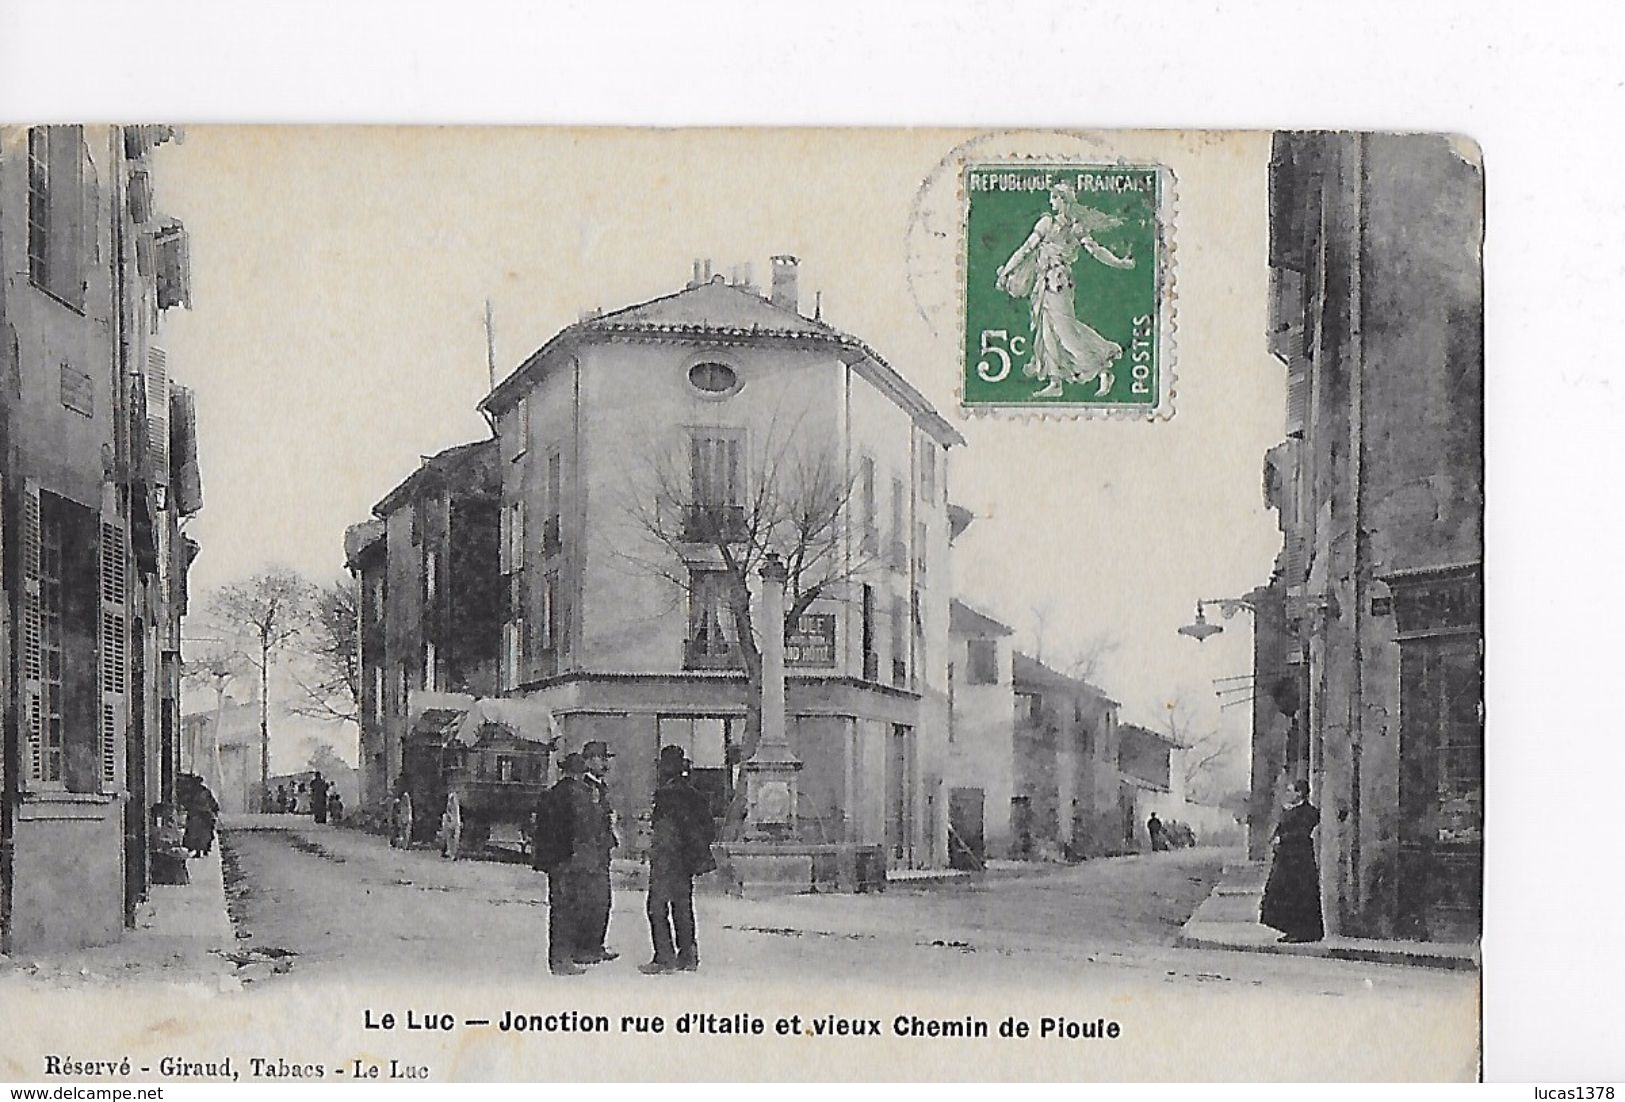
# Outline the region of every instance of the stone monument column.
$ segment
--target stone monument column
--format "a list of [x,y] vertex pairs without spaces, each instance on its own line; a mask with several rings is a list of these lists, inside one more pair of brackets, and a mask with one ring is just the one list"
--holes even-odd
[[761,606],[761,734],[754,756],[743,764],[747,802],[744,839],[762,841],[788,841],[796,838],[797,776],[803,765],[790,746],[787,734],[784,641],[784,615],[787,572],[777,553],[769,553],[759,573],[763,582]]

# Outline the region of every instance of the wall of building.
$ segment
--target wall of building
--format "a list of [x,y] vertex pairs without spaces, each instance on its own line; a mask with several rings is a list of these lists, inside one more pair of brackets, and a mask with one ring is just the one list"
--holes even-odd
[[[137,166],[124,127],[49,127],[50,156],[50,266],[64,276],[48,290],[36,284],[30,260],[30,130],[0,129],[0,419],[4,421],[5,514],[0,528],[14,564],[30,517],[23,501],[35,490],[81,508],[90,532],[71,549],[63,578],[64,608],[91,608],[89,619],[118,634],[119,650],[98,637],[88,658],[76,653],[63,681],[63,699],[88,692],[92,706],[65,711],[64,744],[70,766],[61,780],[32,776],[21,685],[7,682],[11,735],[20,743],[21,774],[6,777],[24,795],[6,803],[14,821],[13,945],[23,949],[42,936],[55,946],[109,941],[147,889],[147,808],[171,794],[177,764],[173,734],[178,619],[185,575],[172,576],[168,554],[175,536],[174,504],[159,509],[147,488],[167,481],[167,422],[148,422],[151,411],[167,417],[167,384],[147,356],[157,335],[159,313],[151,272],[136,262],[150,210],[137,213],[126,191]],[[5,576],[12,608],[21,608],[20,570]],[[122,578],[123,596],[103,602],[109,578]],[[72,911],[40,922],[39,907]],[[110,556],[118,572],[100,570],[97,555]],[[150,517],[150,527],[133,528],[132,515]],[[7,652],[17,653],[21,634],[7,640]],[[7,617],[8,632],[19,633],[17,620]],[[150,386],[153,408],[141,408]]]
[[82,948],[115,942],[124,930],[124,834],[121,798],[89,797],[26,802],[16,810],[12,935],[14,948],[21,951]]
[[953,712],[951,722],[952,737],[948,758],[947,781],[949,788],[970,788],[982,791],[984,844],[988,856],[1003,858],[1011,855],[1010,799],[1014,792],[1016,702],[1011,682],[1012,649],[1009,637],[987,639],[994,646],[996,681],[979,685],[970,680],[969,638],[957,634],[952,638],[954,674]]
[[[1276,588],[1283,602],[1285,666],[1301,669],[1303,750],[1281,745],[1292,733],[1267,710],[1255,710],[1254,853],[1259,852],[1263,809],[1279,807],[1281,783],[1305,756],[1321,818],[1323,904],[1329,930],[1383,936],[1395,934],[1400,815],[1400,650],[1386,575],[1394,571],[1478,562],[1482,556],[1482,293],[1478,254],[1482,228],[1482,176],[1474,153],[1443,137],[1323,135],[1277,139],[1277,162],[1295,156],[1291,170],[1278,170],[1273,197],[1276,221],[1275,340],[1303,397],[1301,415],[1289,409],[1289,431],[1303,443],[1271,457],[1285,462],[1276,498],[1286,538]],[[1283,763],[1272,777],[1260,763]]]

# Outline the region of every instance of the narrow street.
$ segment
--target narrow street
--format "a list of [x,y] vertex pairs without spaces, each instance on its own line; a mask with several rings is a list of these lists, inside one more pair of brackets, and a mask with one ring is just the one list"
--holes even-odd
[[[745,899],[707,892],[696,897],[704,968],[677,983],[747,982],[764,975],[815,980],[870,978],[882,984],[970,989],[976,985],[1116,989],[1154,986],[1284,990],[1333,996],[1379,990],[1428,996],[1458,993],[1477,982],[1472,976],[1382,965],[1172,948],[1180,924],[1206,895],[1229,851],[1198,849],[1091,862],[1024,876],[912,889],[896,884],[883,894],[803,895]],[[225,835],[227,892],[244,947],[288,953],[286,971],[266,977],[270,984],[322,978],[345,981],[398,976],[405,961],[418,976],[454,976],[467,982],[522,977],[553,983],[545,968],[546,880],[522,864],[444,860],[431,850],[395,851],[378,837],[311,824],[291,830],[230,830]],[[617,888],[609,940],[622,956],[571,984],[650,983],[635,970],[650,951],[642,890]]]

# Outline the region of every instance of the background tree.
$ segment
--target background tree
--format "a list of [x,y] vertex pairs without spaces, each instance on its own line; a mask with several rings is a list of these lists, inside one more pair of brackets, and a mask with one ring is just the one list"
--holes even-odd
[[248,666],[244,656],[223,641],[213,641],[200,652],[184,660],[182,672],[183,682],[199,690],[213,693],[215,702],[209,745],[202,755],[209,765],[207,773],[199,763],[200,747],[191,747],[192,768],[210,779],[210,783],[218,782],[220,775],[219,736],[225,700],[230,688],[243,674]]
[[269,788],[269,738],[270,670],[307,627],[314,602],[313,586],[296,572],[283,568],[272,568],[241,582],[219,588],[207,605],[209,619],[240,642],[239,650],[260,676],[261,785],[262,801]]
[[1184,695],[1166,706],[1165,729],[1168,736],[1185,748],[1182,756],[1183,776],[1187,798],[1194,799],[1214,798],[1229,790],[1227,774],[1230,764],[1236,756],[1236,747],[1212,726],[1201,722],[1198,711]]
[[[633,570],[666,579],[679,603],[686,597],[690,609],[714,595],[697,587],[721,585],[721,607],[746,681],[746,730],[741,749],[744,761],[753,755],[760,736],[761,664],[760,629],[787,631],[822,597],[843,594],[845,584],[867,572],[879,553],[878,525],[865,540],[866,519],[850,517],[860,478],[845,471],[836,450],[791,428],[781,431],[775,419],[750,452],[736,442],[732,451],[686,440],[687,449],[656,450],[629,476],[621,507],[634,536],[631,546],[610,549]],[[759,570],[770,554],[777,554],[788,572],[783,624],[757,626],[754,600]]]
[[297,640],[302,669],[293,676],[307,698],[288,707],[290,711],[303,716],[359,724],[361,708],[361,679],[358,613],[360,596],[359,584],[355,578],[346,576],[314,588],[306,625]]

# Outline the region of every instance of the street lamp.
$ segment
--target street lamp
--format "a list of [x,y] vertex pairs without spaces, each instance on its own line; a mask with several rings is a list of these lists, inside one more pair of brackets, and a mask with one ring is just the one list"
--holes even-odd
[[1256,611],[1256,607],[1251,600],[1245,598],[1202,599],[1197,602],[1195,619],[1192,623],[1179,628],[1178,633],[1195,639],[1200,643],[1224,630],[1222,625],[1208,622],[1205,616],[1205,608],[1210,605],[1215,606],[1227,620],[1231,618],[1238,612],[1244,610],[1251,612]]

